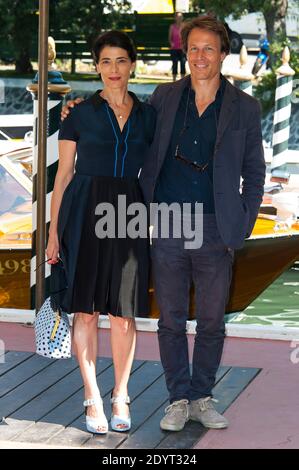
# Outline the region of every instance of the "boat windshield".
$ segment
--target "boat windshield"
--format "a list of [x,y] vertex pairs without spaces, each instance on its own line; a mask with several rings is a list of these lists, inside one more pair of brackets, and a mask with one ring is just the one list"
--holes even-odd
[[4,168],[0,164],[0,215],[4,214],[4,213],[18,210],[18,207],[26,203],[31,202],[31,194]]

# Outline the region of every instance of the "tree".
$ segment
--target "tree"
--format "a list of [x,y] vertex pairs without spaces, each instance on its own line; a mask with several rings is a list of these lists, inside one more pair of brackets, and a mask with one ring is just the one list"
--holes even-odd
[[265,20],[267,35],[270,44],[279,38],[286,36],[286,24],[285,19],[287,12],[288,4],[288,0],[193,0],[193,6],[198,8],[198,7],[207,11],[213,11],[221,20],[228,16],[232,15],[234,19],[240,18],[241,15],[250,12],[256,12],[260,11],[263,15]]
[[269,1],[266,1],[264,5],[262,6],[260,11],[262,11],[265,19],[267,34],[270,43],[274,42],[274,40],[278,39],[280,34],[284,37],[286,37],[286,23],[285,19],[287,12],[288,4],[288,0],[273,0]]
[[32,72],[32,65],[30,59],[32,43],[35,36],[38,30],[38,17],[37,13],[38,9],[38,0],[0,0],[0,22],[1,24],[0,37],[2,44],[11,44],[13,48],[16,68],[16,71],[20,73],[27,73]]
[[[130,2],[126,0],[49,0],[50,29],[53,35],[57,37],[61,30],[72,35],[83,36],[87,42],[90,48],[95,37],[104,29],[109,29],[121,26],[122,16],[130,7]],[[0,36],[0,40],[2,47],[2,55],[10,44],[15,59],[16,69],[17,73],[28,73],[32,72],[32,66],[31,62],[32,54],[36,57],[37,50],[32,51],[34,44],[36,50],[38,40],[38,18],[39,0],[0,0],[0,19],[1,23]]]

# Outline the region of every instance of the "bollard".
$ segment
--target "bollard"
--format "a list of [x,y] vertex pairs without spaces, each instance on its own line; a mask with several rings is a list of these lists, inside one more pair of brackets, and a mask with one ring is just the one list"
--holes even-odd
[[[48,62],[49,66],[48,79],[48,95],[47,118],[47,153],[46,176],[46,219],[44,222],[46,225],[46,238],[48,238],[48,232],[50,221],[50,205],[54,182],[58,166],[58,133],[60,125],[60,114],[62,107],[62,102],[65,94],[70,92],[71,88],[63,78],[61,73],[54,70],[53,62],[56,56],[54,38],[48,37]],[[34,106],[34,137],[33,160],[33,168],[32,179],[33,183],[32,206],[32,248],[30,278],[31,302],[31,308],[35,310],[36,302],[36,240],[37,218],[37,208],[36,203],[38,195],[36,182],[38,165],[37,156],[37,137],[38,115],[38,73],[32,82],[27,86],[27,90],[31,92]],[[51,272],[50,265],[45,264],[45,297],[49,296],[49,277]]]
[[252,80],[255,78],[251,71],[245,70],[248,59],[247,49],[246,48],[244,44],[240,50],[240,54],[239,58],[240,62],[240,67],[230,75],[234,78],[234,85],[238,88],[242,90],[246,93],[250,95],[252,95]]
[[289,66],[290,54],[289,48],[286,46],[283,51],[282,56],[282,60],[283,64],[276,70],[277,77],[277,81],[275,99],[275,109],[274,114],[272,146],[273,152],[271,167],[271,181],[276,182],[288,183],[290,176],[287,169],[287,165],[288,143],[290,128],[291,104],[291,100],[293,81],[292,77],[296,72]]

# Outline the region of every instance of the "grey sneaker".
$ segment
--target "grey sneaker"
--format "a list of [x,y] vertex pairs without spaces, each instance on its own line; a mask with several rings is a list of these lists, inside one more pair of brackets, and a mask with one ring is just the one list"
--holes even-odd
[[189,403],[187,399],[183,399],[174,402],[165,408],[165,415],[160,422],[160,426],[162,430],[173,431],[181,431],[184,427],[189,418]]
[[211,397],[207,397],[196,400],[190,401],[190,419],[199,422],[207,428],[220,429],[228,427],[228,420],[223,416],[215,410],[212,402],[218,402]]

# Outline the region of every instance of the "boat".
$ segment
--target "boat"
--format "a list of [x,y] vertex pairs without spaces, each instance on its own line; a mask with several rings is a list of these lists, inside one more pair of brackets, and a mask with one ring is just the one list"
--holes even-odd
[[32,114],[7,114],[1,115],[0,113],[0,140],[10,140],[23,141],[26,135],[25,139],[32,134],[33,130],[33,126],[34,118]]
[[15,308],[30,308],[30,270],[32,219],[32,182],[30,177],[32,170],[32,145],[23,141],[2,140],[0,147],[0,307]]
[[[235,252],[235,256],[232,279],[229,298],[226,309],[226,314],[234,314],[242,312],[247,307],[273,282],[284,272],[290,268],[299,257],[299,224],[294,224],[293,228],[276,232],[274,230],[275,222],[264,217],[261,213],[257,220],[252,234],[250,238],[246,240],[243,248]],[[159,310],[154,295],[153,287],[150,288],[151,310],[151,318],[159,318]],[[194,289],[191,287],[190,298],[190,314],[189,319],[193,319],[195,315]]]

